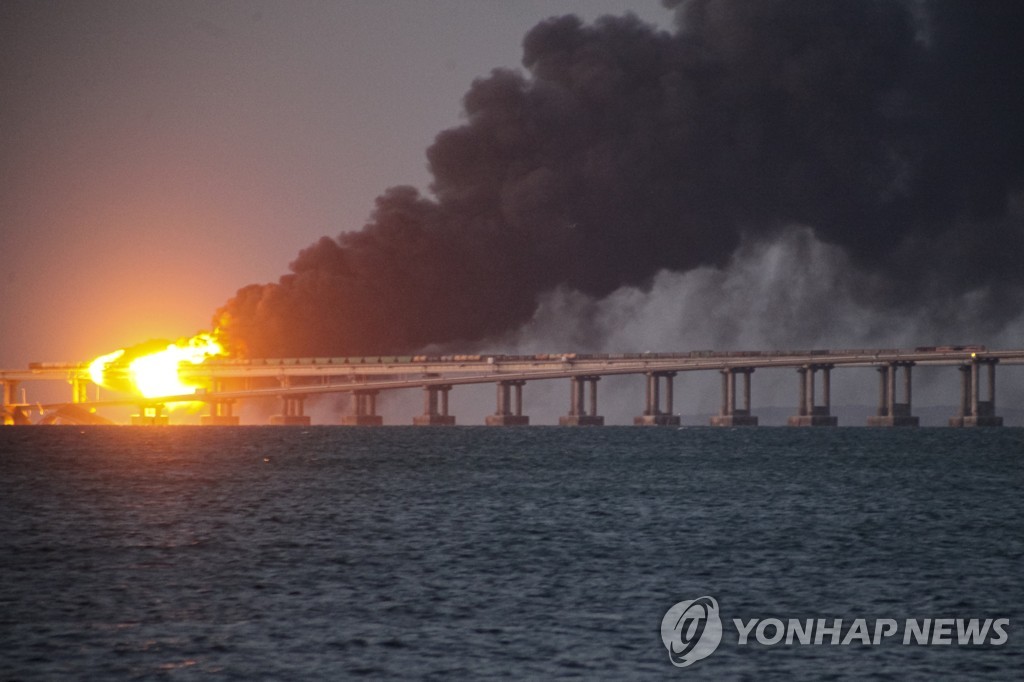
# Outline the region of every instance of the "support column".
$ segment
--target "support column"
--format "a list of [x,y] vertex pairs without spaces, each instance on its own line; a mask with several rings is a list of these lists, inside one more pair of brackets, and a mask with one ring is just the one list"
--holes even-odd
[[20,382],[15,380],[2,380],[3,394],[3,406],[5,409],[12,405],[17,404],[17,390]]
[[3,390],[3,400],[2,409],[0,409],[0,425],[28,425],[31,423],[28,415],[28,410],[17,400],[17,394],[19,382],[14,380],[2,380]]
[[965,417],[971,416],[970,393],[970,375],[971,369],[970,365],[961,365],[957,368],[960,374],[960,396],[958,409],[958,413],[948,420],[948,425],[952,427],[961,427],[965,426],[964,421]]
[[[960,415],[954,417],[949,420],[949,425],[957,427],[1003,426],[1003,418],[996,415],[995,398],[995,365],[999,362],[998,358],[982,358],[974,357],[970,365],[964,365],[960,367],[962,374]],[[981,388],[981,365],[987,365],[988,385],[987,400],[980,400]],[[970,379],[966,378],[969,371]]]
[[816,406],[815,393],[815,378],[817,370],[817,367],[812,365],[808,369],[807,373],[805,375],[805,379],[807,383],[807,388],[806,397],[807,403],[805,406],[805,414],[814,416]]
[[[822,367],[822,398],[824,414],[830,416],[831,401],[830,378],[831,366],[827,365]],[[817,413],[817,409],[816,411],[812,413]]]
[[[903,362],[892,362],[878,368],[881,377],[880,404],[877,416],[869,416],[867,422],[868,426],[890,427],[901,426],[908,426],[915,427],[919,425],[919,418],[912,415],[912,401],[911,368],[916,363],[905,361]],[[904,376],[903,384],[904,402],[899,402],[898,398],[896,374],[902,368]]]
[[234,400],[213,400],[209,402],[210,410],[210,415],[201,415],[200,420],[201,425],[218,426],[237,426],[240,421],[238,416],[233,415],[233,408]]
[[163,414],[164,404],[155,403],[157,404],[141,405],[139,413],[131,416],[131,425],[136,426],[166,426],[169,422],[168,416]]
[[971,391],[970,395],[971,405],[971,415],[976,417],[980,414],[979,407],[980,378],[979,373],[979,366],[977,362],[971,363]]
[[[570,407],[569,414],[559,418],[559,424],[563,426],[602,426],[604,422],[604,417],[597,414],[597,382],[601,380],[599,376],[580,376],[570,378]],[[586,408],[585,391],[587,384],[590,388],[589,401],[589,409]]]
[[751,416],[751,405],[752,401],[751,396],[751,374],[756,370],[753,368],[744,368],[743,372],[744,396],[744,404],[743,411],[747,416]]
[[304,407],[305,395],[285,394],[281,396],[283,408],[283,413],[278,415],[271,416],[269,422],[272,425],[289,426],[309,426],[311,422],[310,417],[304,415]]
[[797,370],[799,375],[799,399],[798,416],[805,416],[808,414],[807,405],[807,377],[806,377],[808,370],[802,367]]
[[912,382],[911,371],[914,363],[910,362],[903,364],[904,374],[904,396],[908,414],[912,414]]
[[455,417],[448,414],[448,392],[452,389],[451,385],[424,386],[424,414],[413,418],[414,425],[444,425],[449,426],[455,424]]
[[88,402],[88,388],[91,382],[89,379],[81,377],[75,377],[71,379],[72,391],[72,403],[83,403]]
[[[235,401],[230,399],[226,400],[219,400],[213,399],[209,401],[210,413],[211,414],[200,416],[200,425],[223,426],[237,426],[240,420],[238,416],[233,415],[233,405]],[[215,394],[225,391],[224,379],[216,379],[213,384],[213,391]]]
[[[663,372],[650,372],[646,373],[647,389],[647,400],[644,414],[634,418],[634,425],[678,426],[680,422],[680,416],[674,414],[674,393],[672,383],[677,372],[665,371]],[[666,410],[662,411],[660,401],[660,383],[663,378],[665,382]]]
[[[750,376],[755,368],[745,367],[721,369],[723,380],[722,386],[723,392],[722,409],[719,415],[710,417],[710,425],[727,427],[738,426],[758,426],[758,418],[751,415],[751,383]],[[736,376],[740,374],[743,378],[743,408],[736,408]]]
[[[788,419],[788,426],[836,426],[838,419],[830,414],[831,396],[830,372],[833,366],[828,364],[810,364],[797,369],[800,377],[800,408],[798,414]],[[822,405],[817,405],[815,398],[815,375],[818,370],[822,370]]]
[[889,365],[884,365],[876,368],[879,374],[880,381],[879,400],[879,404],[877,412],[875,416],[882,417],[886,417],[890,416],[890,406],[888,388],[888,383]]
[[511,380],[509,381],[498,381],[497,386],[497,405],[495,413],[485,418],[485,424],[495,426],[513,426],[529,424],[529,417],[522,414],[522,389],[526,382],[522,380]]
[[376,413],[376,401],[379,391],[374,389],[360,389],[352,391],[352,413],[341,417],[341,425],[358,426],[381,426],[384,418]]

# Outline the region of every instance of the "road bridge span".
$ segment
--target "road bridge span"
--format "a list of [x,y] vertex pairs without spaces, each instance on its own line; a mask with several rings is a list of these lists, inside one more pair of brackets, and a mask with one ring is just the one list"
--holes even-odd
[[[910,349],[861,349],[793,351],[695,351],[683,353],[497,355],[389,356],[349,358],[211,359],[200,365],[182,365],[179,373],[185,381],[208,386],[193,393],[148,400],[135,396],[89,401],[89,380],[86,363],[32,363],[27,370],[1,370],[4,424],[29,424],[32,411],[44,413],[41,421],[97,421],[98,409],[118,405],[138,405],[141,411],[133,423],[165,424],[164,405],[179,402],[204,402],[211,408],[202,423],[228,425],[239,423],[232,406],[239,400],[273,397],[281,400],[282,412],[271,419],[273,424],[310,424],[303,405],[309,397],[330,393],[350,393],[353,409],[339,421],[352,425],[376,425],[384,423],[375,406],[380,391],[420,388],[424,393],[424,410],[412,423],[424,425],[454,425],[456,417],[449,412],[449,392],[457,386],[492,382],[496,387],[496,408],[485,422],[494,425],[526,425],[530,419],[523,413],[524,387],[535,380],[569,379],[569,410],[559,421],[565,425],[602,425],[605,419],[598,413],[598,382],[605,376],[643,375],[646,385],[644,405],[633,422],[639,425],[679,425],[674,403],[673,379],[679,372],[718,371],[722,378],[720,410],[710,421],[715,426],[757,426],[752,403],[752,376],[757,370],[794,368],[798,408],[788,423],[794,426],[829,426],[838,423],[831,411],[831,382],[833,369],[867,367],[879,370],[879,410],[867,422],[873,426],[915,426],[919,420],[912,412],[912,367],[919,366],[954,366],[960,371],[959,410],[949,421],[951,426],[998,426],[1003,420],[996,413],[996,365],[1024,363],[1024,350],[989,350],[981,346],[941,346]],[[34,404],[19,387],[28,382],[57,380],[71,383],[72,399],[62,403]]]

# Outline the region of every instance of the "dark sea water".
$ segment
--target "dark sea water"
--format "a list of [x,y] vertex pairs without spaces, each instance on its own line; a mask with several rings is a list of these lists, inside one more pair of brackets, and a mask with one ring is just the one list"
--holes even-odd
[[[1023,679],[1024,657],[1024,430],[878,429],[547,428],[11,427],[0,431],[0,679],[491,679]],[[1005,645],[904,645],[898,636],[877,645],[739,645],[731,619],[770,618],[1010,618]],[[659,632],[663,615],[674,603],[709,595],[718,600],[726,633],[717,652],[685,669],[672,666]]]

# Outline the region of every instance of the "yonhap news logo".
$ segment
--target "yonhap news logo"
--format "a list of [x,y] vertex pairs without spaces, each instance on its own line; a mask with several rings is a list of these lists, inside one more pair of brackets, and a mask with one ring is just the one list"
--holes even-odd
[[706,596],[693,600],[680,602],[671,607],[663,618],[661,628],[662,641],[669,652],[671,663],[678,667],[686,667],[709,656],[716,650],[722,639],[722,627],[717,601],[712,597]]
[[[915,618],[897,619],[787,618],[771,617],[767,618],[735,618],[731,620],[735,635],[726,638],[736,646],[760,645],[765,647],[805,645],[814,646],[833,645],[837,646],[899,644],[906,646],[1000,646],[1007,643],[1010,623],[1009,618]],[[722,642],[725,634],[717,600],[709,595],[695,599],[678,602],[668,609],[662,620],[661,637],[672,664],[678,667],[687,667],[713,654]]]

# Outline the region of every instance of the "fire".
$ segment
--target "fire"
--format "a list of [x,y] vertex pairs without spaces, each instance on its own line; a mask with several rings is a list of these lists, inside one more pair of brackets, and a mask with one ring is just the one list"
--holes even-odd
[[157,350],[149,350],[150,343],[127,350],[123,349],[96,358],[89,366],[89,375],[94,383],[116,389],[127,389],[148,398],[155,398],[192,393],[198,386],[184,382],[178,373],[182,363],[201,364],[209,357],[227,354],[214,333],[200,333],[189,339],[184,339]]
[[108,366],[117,361],[120,357],[124,355],[125,351],[121,349],[99,357],[90,363],[88,371],[91,381],[98,385],[104,385],[104,374]]

